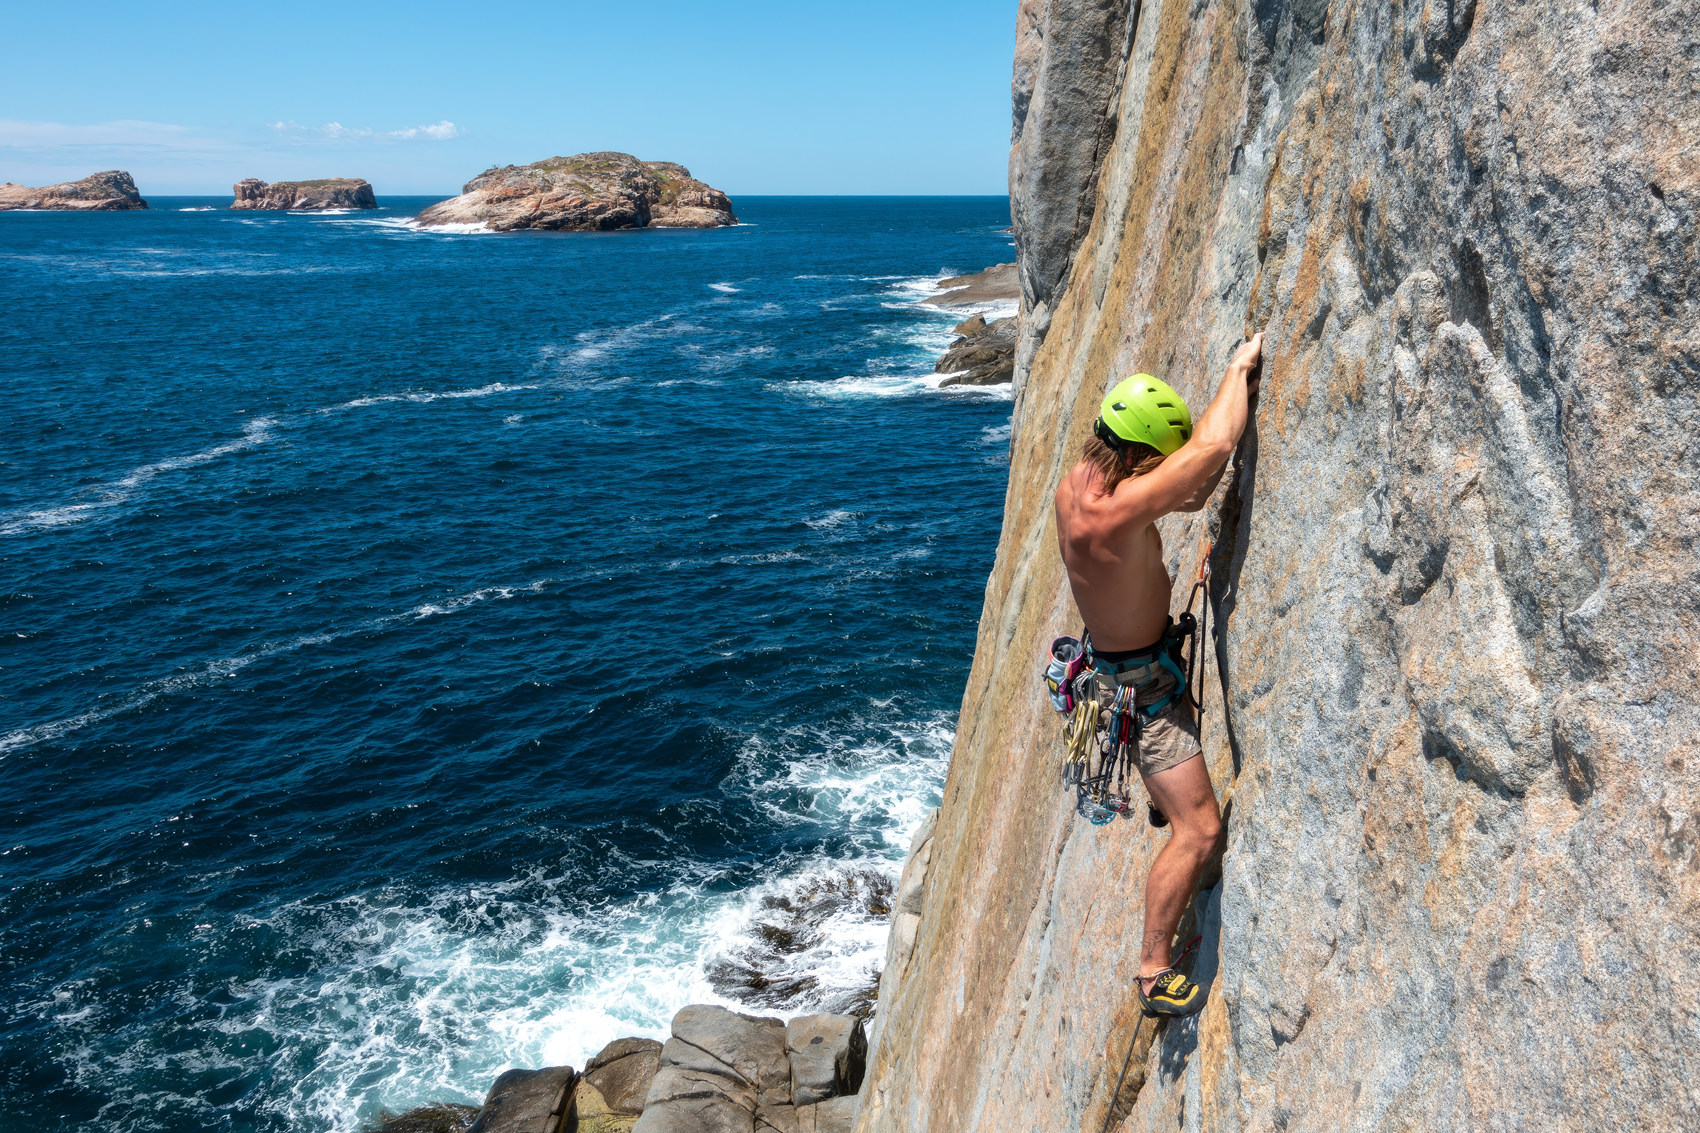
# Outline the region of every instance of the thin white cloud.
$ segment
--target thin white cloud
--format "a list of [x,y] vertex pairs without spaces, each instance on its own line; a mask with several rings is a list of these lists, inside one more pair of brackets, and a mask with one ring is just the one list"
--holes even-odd
[[274,131],[298,138],[322,138],[327,140],[404,139],[447,140],[461,136],[465,133],[451,121],[445,120],[437,123],[389,131],[379,131],[366,128],[347,127],[335,121],[318,126],[305,126],[293,121],[278,121],[267,124]]
[[122,120],[91,124],[67,124],[55,122],[0,119],[0,146],[37,148],[90,146],[107,147],[142,147],[163,146],[178,147],[188,144],[204,144],[209,141],[194,127],[146,121]]

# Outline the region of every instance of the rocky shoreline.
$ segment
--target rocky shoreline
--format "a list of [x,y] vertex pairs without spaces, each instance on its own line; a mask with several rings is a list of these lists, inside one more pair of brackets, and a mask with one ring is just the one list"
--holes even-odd
[[[940,388],[965,385],[986,386],[1008,383],[1013,380],[1018,326],[1017,317],[1013,315],[989,320],[977,313],[958,324],[953,331],[958,337],[934,366],[935,372],[947,375],[939,384]],[[946,308],[1016,301],[1021,294],[1015,263],[990,266],[979,273],[940,280],[944,293],[923,301],[925,305]]]
[[141,210],[149,208],[146,200],[141,197],[130,174],[120,169],[96,173],[76,181],[34,188],[7,182],[0,186],[0,210],[105,211]]
[[880,887],[880,899],[891,920],[875,1001],[850,1013],[817,1013],[785,1019],[741,1014],[717,1005],[689,1005],[676,1012],[667,1042],[634,1037],[616,1039],[588,1060],[581,1073],[570,1066],[507,1070],[494,1081],[481,1106],[434,1102],[399,1114],[383,1113],[364,1133],[852,1133],[864,1102],[863,1087],[881,1032],[910,971],[923,914],[938,811],[932,811],[913,835],[896,888]]
[[229,207],[233,210],[321,211],[343,209],[374,209],[378,207],[371,185],[361,178],[333,178],[303,181],[268,183],[257,178],[247,178],[233,185],[234,201]]
[[816,1013],[790,1019],[745,1015],[712,1005],[691,1005],[675,1014],[667,1043],[645,1038],[618,1038],[587,1062],[582,1073],[570,1066],[508,1070],[497,1078],[481,1107],[439,1103],[378,1119],[369,1133],[797,1133],[852,1133],[869,1046],[859,1017]]
[[533,229],[564,231],[606,231],[649,227],[714,228],[738,223],[726,194],[694,178],[684,166],[669,162],[642,161],[629,154],[607,151],[544,159],[526,166],[509,166],[487,170],[464,185],[462,195],[426,208],[414,221],[424,228],[453,224],[480,224],[495,232]]

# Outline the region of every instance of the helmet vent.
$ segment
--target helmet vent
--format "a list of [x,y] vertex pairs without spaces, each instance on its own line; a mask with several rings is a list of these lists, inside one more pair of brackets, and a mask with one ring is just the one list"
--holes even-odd
[[1112,405],[1112,409],[1119,412],[1127,410],[1124,402],[1117,402]]

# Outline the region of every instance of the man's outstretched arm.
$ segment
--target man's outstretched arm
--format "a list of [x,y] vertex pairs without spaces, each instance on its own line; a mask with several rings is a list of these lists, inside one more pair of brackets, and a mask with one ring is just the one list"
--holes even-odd
[[1251,376],[1261,356],[1261,331],[1236,352],[1209,407],[1197,421],[1191,439],[1150,473],[1120,483],[1112,500],[1119,514],[1118,525],[1142,525],[1172,511],[1195,511],[1202,507],[1214,490],[1244,430],[1247,421],[1249,396],[1258,383]]

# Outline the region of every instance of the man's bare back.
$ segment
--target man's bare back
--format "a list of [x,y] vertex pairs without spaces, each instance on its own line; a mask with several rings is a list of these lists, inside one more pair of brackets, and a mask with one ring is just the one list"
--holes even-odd
[[[1064,477],[1055,497],[1059,545],[1075,601],[1085,621],[1094,653],[1140,650],[1160,641],[1167,623],[1172,589],[1155,520],[1170,512],[1200,509],[1213,491],[1245,427],[1262,342],[1260,334],[1236,353],[1214,399],[1183,445],[1140,474],[1128,475],[1105,491],[1105,468],[1124,474],[1131,469],[1125,449],[1104,447],[1096,455],[1112,462],[1102,465],[1084,459]],[[1170,967],[1172,943],[1179,921],[1207,860],[1221,848],[1222,830],[1215,795],[1197,738],[1197,723],[1190,716],[1166,725],[1168,733],[1185,732],[1192,751],[1147,763],[1143,737],[1136,740],[1142,777],[1153,804],[1169,821],[1173,834],[1151,866],[1145,893],[1146,916],[1140,950],[1140,1007],[1149,1013],[1188,1015],[1201,1009],[1202,990]],[[1185,709],[1184,704],[1143,726],[1147,735]]]
[[1075,600],[1096,648],[1114,651],[1140,649],[1160,640],[1170,611],[1171,585],[1155,520],[1170,512],[1199,510],[1210,497],[1245,426],[1249,394],[1256,384],[1249,376],[1260,355],[1261,334],[1236,353],[1213,401],[1198,422],[1191,439],[1150,472],[1123,480],[1110,492],[1103,491],[1101,477],[1089,462],[1082,460],[1064,478],[1056,493],[1056,520],[1059,545]]

